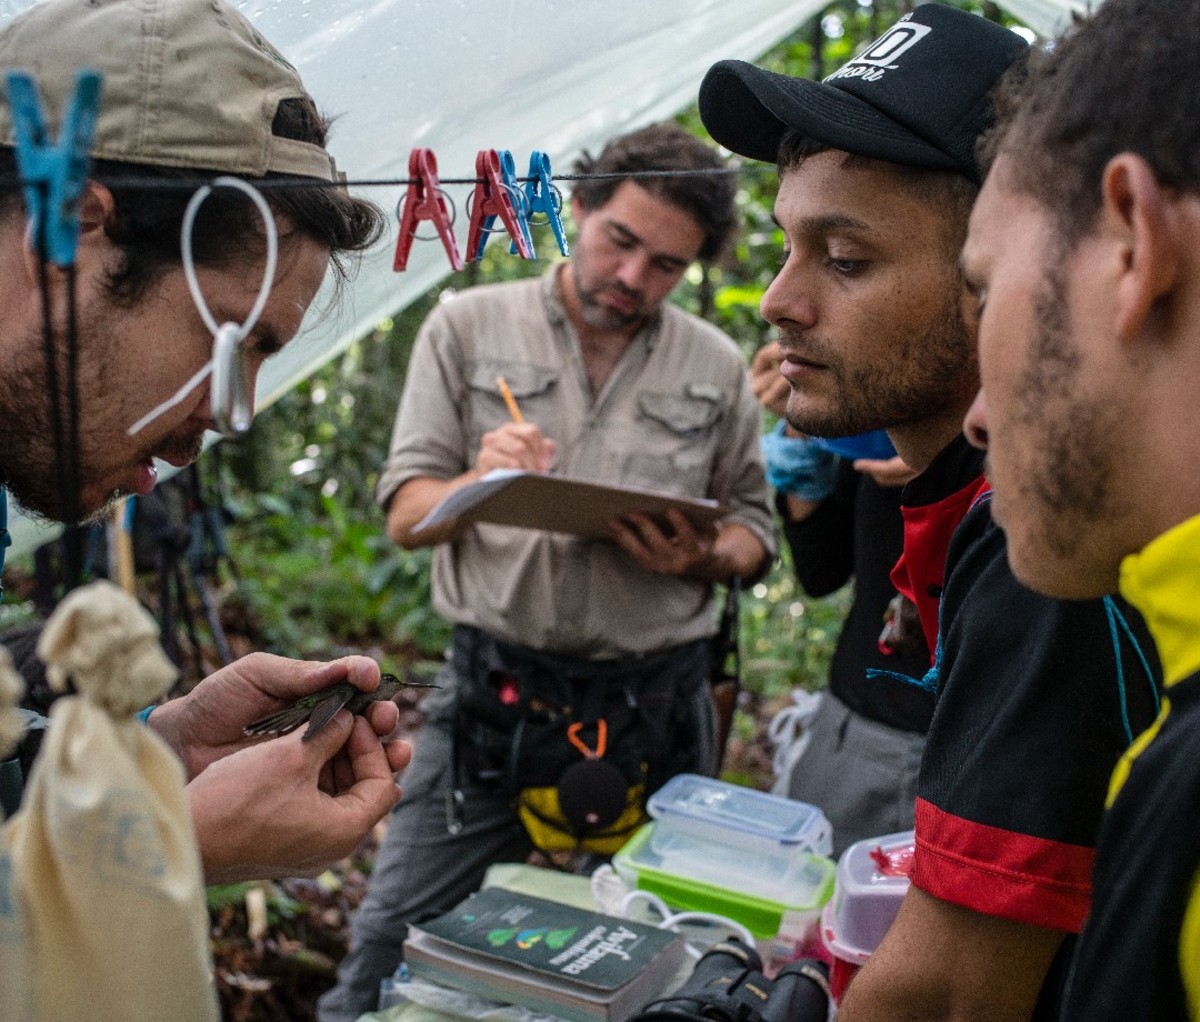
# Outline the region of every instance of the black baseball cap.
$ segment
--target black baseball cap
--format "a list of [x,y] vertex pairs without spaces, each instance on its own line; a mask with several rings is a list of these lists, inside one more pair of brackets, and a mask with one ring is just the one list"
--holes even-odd
[[977,139],[992,123],[991,95],[1007,68],[1030,47],[1017,34],[982,17],[932,2],[917,7],[867,48],[822,82],[776,74],[743,61],[723,60],[710,67],[701,85],[698,104],[702,122],[714,140],[737,154],[775,163],[781,138],[789,128],[836,149],[900,164],[961,172],[977,182],[982,179],[975,153]]

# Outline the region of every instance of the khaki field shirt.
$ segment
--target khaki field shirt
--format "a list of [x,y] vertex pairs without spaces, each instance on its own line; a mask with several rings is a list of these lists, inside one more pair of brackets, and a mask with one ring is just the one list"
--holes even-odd
[[[561,301],[557,281],[561,265],[541,279],[475,287],[442,303],[429,315],[418,335],[376,499],[385,508],[400,485],[415,477],[452,478],[473,467],[483,434],[511,420],[495,379],[504,375],[525,417],[558,443],[557,473],[570,477],[718,500],[732,510],[724,521],[748,526],[772,556],[777,548],[759,444],[760,414],[739,349],[723,332],[667,302],[628,348],[593,401],[578,341]],[[716,627],[711,584],[647,572],[612,542],[503,526],[475,523],[458,540],[440,545],[434,552],[432,579],[435,608],[450,622],[475,626],[497,637],[539,649],[593,659],[643,654],[713,634]]]

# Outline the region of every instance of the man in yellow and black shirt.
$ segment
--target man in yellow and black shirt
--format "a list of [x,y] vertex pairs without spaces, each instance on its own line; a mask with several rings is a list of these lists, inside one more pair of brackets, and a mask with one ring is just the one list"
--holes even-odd
[[1027,80],[1007,83],[999,126],[986,148],[991,170],[974,212],[962,263],[978,302],[982,391],[966,421],[969,436],[987,447],[995,517],[1007,531],[1009,558],[1016,576],[1032,587],[1057,597],[1089,597],[1118,590],[1142,612],[1159,648],[1167,688],[1160,716],[1123,757],[1114,773],[1093,876],[1093,900],[1068,981],[1063,1018],[1088,1021],[1200,1019],[1200,470],[1200,73],[1193,57],[1200,47],[1200,5],[1164,0],[1110,0],[1035,63]]

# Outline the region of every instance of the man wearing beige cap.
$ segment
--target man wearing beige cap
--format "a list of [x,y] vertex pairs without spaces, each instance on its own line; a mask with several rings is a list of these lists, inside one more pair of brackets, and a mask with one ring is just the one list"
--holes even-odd
[[[214,420],[207,370],[216,340],[189,292],[181,255],[181,228],[195,188],[217,175],[236,175],[259,186],[290,177],[288,189],[263,189],[278,236],[278,259],[267,299],[253,327],[237,334],[234,363],[243,365],[250,394],[261,363],[295,336],[332,260],[364,248],[380,233],[379,213],[341,188],[325,143],[326,125],[294,70],[235,10],[216,0],[44,0],[0,28],[0,69],[28,71],[36,81],[53,138],[79,68],[92,67],[104,76],[89,179],[82,196],[74,276],[45,260],[23,204],[10,105],[0,107],[0,243],[0,422],[0,483],[28,512],[65,521],[93,516],[119,493],[149,493],[156,481],[155,457],[180,467],[194,461]],[[394,706],[375,704],[367,721],[344,713],[309,743],[296,734],[266,742],[245,739],[243,725],[317,688],[345,679],[369,692],[379,683],[378,665],[361,656],[320,664],[254,654],[206,679],[188,695],[153,709],[147,723],[178,752],[187,773],[191,812],[208,882],[314,873],[347,853],[398,798],[393,776],[411,757],[405,742],[381,743],[398,722]],[[200,291],[217,322],[246,325],[256,301],[269,247],[261,214],[238,190],[218,189],[196,213],[190,244]]]

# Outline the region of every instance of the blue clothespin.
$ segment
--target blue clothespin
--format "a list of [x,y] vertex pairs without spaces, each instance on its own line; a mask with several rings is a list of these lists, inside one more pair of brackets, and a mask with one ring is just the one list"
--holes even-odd
[[[508,250],[515,254],[520,251],[522,259],[535,259],[539,257],[533,247],[533,235],[529,233],[529,213],[524,206],[521,197],[521,186],[517,184],[517,164],[509,149],[497,149],[496,154],[500,159],[500,183],[504,188],[504,192],[512,205],[512,215],[528,253],[524,252],[516,234],[512,234],[511,224],[504,222],[512,237],[512,244]],[[497,217],[488,217],[484,230],[490,229]],[[484,245],[480,244],[476,259],[484,252]]]
[[[561,196],[553,182],[549,156],[536,150],[531,152],[528,179],[524,187],[527,220],[532,223],[532,216],[536,213],[544,213],[553,231],[560,251],[563,256],[570,255],[561,218]],[[516,253],[515,242],[510,251]]]
[[25,72],[11,70],[6,73],[7,91],[12,115],[17,165],[23,181],[26,206],[45,259],[57,265],[68,266],[74,263],[79,231],[79,203],[90,166],[89,153],[94,135],[101,87],[101,75],[95,71],[81,71],[77,74],[73,94],[69,97],[57,144],[50,141],[36,85],[32,76]]
[[[522,199],[522,192],[516,176],[515,161],[510,150],[498,150],[500,175],[500,179],[511,202],[515,221],[529,254],[521,253],[524,259],[537,259],[528,221],[528,212]],[[509,250],[514,254],[522,249],[515,234]],[[493,215],[485,225],[485,230],[490,227],[495,218]],[[479,248],[479,255],[482,255],[482,243]]]

